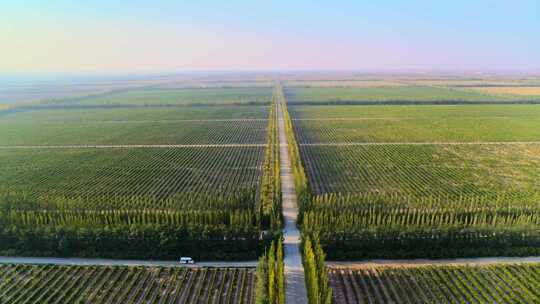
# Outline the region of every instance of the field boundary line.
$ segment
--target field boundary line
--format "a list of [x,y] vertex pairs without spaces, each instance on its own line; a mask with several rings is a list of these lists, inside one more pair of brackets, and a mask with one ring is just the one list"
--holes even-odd
[[509,145],[532,144],[540,144],[540,141],[497,141],[493,142],[351,142],[323,143],[319,142],[315,143],[299,143],[299,146],[372,146],[395,145],[415,145],[419,146],[424,145]]
[[104,149],[127,148],[201,148],[224,147],[265,147],[267,144],[180,144],[176,145],[172,144],[170,145],[24,145],[4,146],[0,146],[0,149]]

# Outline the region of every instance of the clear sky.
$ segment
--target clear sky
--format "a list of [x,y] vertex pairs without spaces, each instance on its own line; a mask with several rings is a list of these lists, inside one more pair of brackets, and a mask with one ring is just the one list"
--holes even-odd
[[98,0],[86,1],[60,0],[1,0],[0,5],[0,73],[24,72],[130,72],[199,70],[214,69],[338,69],[342,70],[433,69],[482,70],[540,70],[540,0],[467,0],[323,1],[312,0],[274,1],[267,0],[187,1]]

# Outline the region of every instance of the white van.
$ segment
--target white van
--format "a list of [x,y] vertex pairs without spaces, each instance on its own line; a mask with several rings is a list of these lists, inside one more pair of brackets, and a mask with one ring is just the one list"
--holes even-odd
[[193,264],[195,263],[193,259],[190,257],[181,257],[180,260],[180,264]]

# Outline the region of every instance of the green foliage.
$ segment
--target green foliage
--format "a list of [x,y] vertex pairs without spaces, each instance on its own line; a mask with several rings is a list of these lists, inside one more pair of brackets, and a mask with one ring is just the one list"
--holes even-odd
[[267,145],[265,152],[259,198],[260,203],[259,206],[262,217],[261,222],[262,226],[271,228],[271,230],[278,230],[282,228],[282,215],[281,192],[279,142],[278,117],[276,98],[274,95],[272,102],[269,118],[267,136]]
[[256,299],[256,304],[268,304],[269,300],[268,299],[268,293],[269,289],[268,280],[268,258],[266,252],[259,260],[257,268],[257,276]]
[[276,241],[272,242],[267,252],[261,257],[260,256],[257,271],[257,275],[256,304],[285,304],[285,298],[284,273],[283,248],[281,237]]
[[2,276],[0,283],[0,299],[1,304],[8,303],[92,303],[98,304],[113,303],[133,304],[142,302],[151,304],[166,303],[191,302],[197,299],[207,304],[217,300],[221,303],[250,303],[253,295],[251,283],[255,278],[255,269],[247,268],[197,268],[175,267],[91,266],[26,265],[0,265],[0,272]]
[[391,142],[395,143],[412,142],[471,142],[494,141],[540,141],[540,105],[436,105],[406,106],[394,105],[392,106],[291,106],[290,110],[299,144],[310,143],[364,143]]
[[[7,115],[0,120],[0,145],[28,145],[32,146],[55,145],[194,145],[217,144],[265,144],[267,118],[234,118],[234,117],[251,115],[251,111],[243,111],[249,107],[235,107],[234,111],[223,110],[222,120],[209,120],[205,118],[197,119],[196,116],[215,118],[216,113],[211,109],[197,111],[191,110],[186,110],[187,114],[199,112],[194,118],[185,120],[185,115],[174,111],[160,116],[162,112],[154,109],[125,109],[125,113],[114,118],[120,111],[116,109],[106,110],[87,109],[82,113],[78,110],[48,110],[17,112],[11,115]],[[240,115],[233,114],[236,110]],[[260,114],[253,114],[260,117]]]
[[383,198],[400,195],[404,201],[414,197],[418,198],[447,196],[458,199],[474,196],[482,196],[500,193],[531,193],[540,192],[540,168],[537,164],[540,160],[540,144],[461,145],[383,145],[361,146],[302,146],[302,156],[310,173],[310,186],[315,194],[372,194],[374,200],[379,194]]
[[[411,265],[407,267],[383,266],[372,267],[366,266],[359,269],[330,268],[329,272],[333,281],[351,287],[349,297],[384,303],[420,302],[429,303],[537,303],[540,296],[538,286],[540,286],[540,263],[526,264],[470,265],[454,265],[448,266],[430,265],[426,266],[418,265]],[[371,288],[362,289],[363,284],[369,284]]]
[[328,304],[332,303],[332,290],[329,285],[329,281],[325,263],[325,255],[317,239],[312,239],[307,235],[303,235],[302,241],[302,251],[305,276],[308,299],[310,304]]

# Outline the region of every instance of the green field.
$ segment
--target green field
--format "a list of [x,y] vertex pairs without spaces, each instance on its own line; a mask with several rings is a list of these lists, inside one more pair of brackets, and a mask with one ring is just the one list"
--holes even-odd
[[86,109],[21,111],[0,116],[0,146],[25,145],[105,145],[194,144],[265,144],[268,107],[243,107],[215,107],[168,109],[159,108],[143,109]]
[[424,86],[390,86],[386,87],[293,87],[285,88],[285,94],[290,104],[358,104],[406,102],[407,103],[483,103],[500,102],[527,101],[538,100],[534,97],[522,96],[508,96],[492,95],[466,90],[446,87]]
[[339,304],[372,303],[437,303],[441,304],[448,303],[538,303],[540,296],[539,288],[540,284],[540,264],[513,264],[508,265],[476,266],[415,266],[407,267],[391,266],[365,267],[358,269],[329,268],[330,284],[333,289],[334,303]]
[[[259,249],[258,234],[260,219],[256,194],[259,187],[265,147],[205,147],[199,148],[40,149],[4,149],[0,151],[0,162],[3,169],[0,174],[0,251],[4,254],[15,252],[24,255],[58,256],[62,255],[116,257],[123,258],[175,258],[179,251],[200,258],[255,258]],[[223,241],[223,235],[228,235],[229,241]],[[27,243],[30,234],[32,242]]]
[[[151,201],[145,203],[145,198],[162,199],[187,195],[213,195],[234,196],[239,193],[252,195],[257,190],[263,158],[264,147],[204,147],[200,148],[153,148],[67,149],[0,149],[0,162],[2,169],[0,176],[1,189],[12,194],[19,193],[33,197],[50,197],[52,201],[55,197],[84,198],[86,208],[158,208],[159,204]],[[195,202],[190,206],[180,205],[166,207],[177,209],[201,209],[209,207]]]
[[256,281],[255,269],[246,268],[195,268],[100,266],[0,265],[0,298],[3,303],[47,304],[60,303],[94,303],[98,304],[113,303],[124,303],[128,304],[143,303],[218,303],[245,304],[254,303],[254,293]]
[[187,120],[216,120],[239,119],[268,119],[269,106],[263,105],[259,106],[216,106],[208,107],[204,106],[174,107],[156,107],[112,108],[103,107],[93,108],[44,108],[29,110],[20,110],[8,112],[0,114],[0,122],[5,123],[51,122],[92,122],[97,121],[101,122],[132,121],[164,121]]
[[369,193],[383,196],[418,197],[441,197],[480,196],[501,193],[540,193],[540,144],[459,145],[443,145],[379,145],[357,146],[301,146],[301,152],[307,170],[311,188],[314,194],[343,193]]
[[136,89],[124,91],[118,91],[79,98],[53,100],[45,103],[52,103],[70,105],[217,105],[250,104],[269,104],[272,96],[272,89],[269,87],[246,87],[244,88],[196,88],[174,89]]
[[299,144],[308,143],[376,142],[470,142],[493,141],[540,141],[540,105],[444,105],[400,106],[393,105],[377,106],[343,106],[291,106],[290,110],[296,130]]

